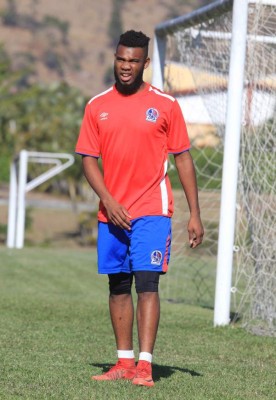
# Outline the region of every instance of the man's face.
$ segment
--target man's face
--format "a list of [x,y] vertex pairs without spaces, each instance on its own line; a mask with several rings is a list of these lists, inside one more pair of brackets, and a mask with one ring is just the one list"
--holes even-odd
[[119,45],[115,54],[114,67],[114,74],[116,82],[116,87],[119,92],[126,95],[129,95],[139,91],[140,87],[143,82],[143,74],[144,70],[149,64],[149,58],[146,58],[145,51],[143,48],[138,48],[126,47],[122,45]]

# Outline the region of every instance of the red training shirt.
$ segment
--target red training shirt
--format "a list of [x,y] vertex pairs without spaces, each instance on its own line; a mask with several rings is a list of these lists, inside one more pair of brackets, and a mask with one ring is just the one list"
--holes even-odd
[[[76,147],[76,153],[89,156],[102,158],[105,184],[109,191],[116,200],[126,208],[133,219],[149,215],[161,215],[171,217],[173,213],[173,197],[170,183],[167,175],[168,153],[180,153],[189,149],[190,145],[185,122],[179,105],[175,98],[166,94],[146,83],[144,89],[130,96],[121,95],[114,86],[94,97],[89,101],[86,107]],[[101,201],[98,216],[99,221],[107,222],[107,215]]]

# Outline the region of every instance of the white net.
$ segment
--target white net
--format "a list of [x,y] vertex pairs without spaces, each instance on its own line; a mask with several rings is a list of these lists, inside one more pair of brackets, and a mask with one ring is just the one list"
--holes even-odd
[[[173,234],[172,257],[170,264],[170,272],[162,284],[167,298],[174,300],[200,304],[209,307],[213,307],[214,299],[219,220],[223,149],[223,139],[226,111],[227,77],[229,67],[230,47],[229,38],[216,40],[212,34],[218,32],[229,34],[232,28],[231,17],[231,12],[223,9],[223,14],[215,19],[210,19],[203,16],[203,21],[195,24],[192,20],[185,26],[179,26],[175,32],[167,34],[165,78],[164,87],[166,91],[176,96],[183,110],[192,144],[192,153],[196,167],[202,218],[205,230],[205,236],[203,244],[195,250],[191,250],[187,245],[187,231],[183,221],[187,221],[189,215],[184,211],[185,207],[182,190],[175,190],[175,215],[173,219]],[[171,169],[175,170],[172,162]]]
[[244,123],[242,131],[237,207],[236,244],[236,257],[234,283],[236,289],[234,297],[236,315],[242,314],[243,322],[253,333],[276,335],[276,226],[275,222],[276,210],[276,118],[276,98],[275,94],[276,86],[276,4],[264,4],[265,1],[249,5],[247,55],[245,76]]
[[[166,43],[165,90],[177,97],[184,113],[193,147],[192,151],[197,171],[202,217],[205,228],[205,241],[202,247],[194,251],[185,246],[186,228],[183,224],[183,218],[187,219],[187,215],[183,215],[183,194],[176,192],[176,210],[174,222],[173,254],[170,273],[162,283],[165,297],[180,301],[194,302],[207,306],[213,306],[218,234],[223,148],[225,126],[232,23],[232,1],[226,1],[207,12],[194,15],[166,32]],[[248,9],[248,25],[246,67],[244,83],[243,118],[239,175],[233,280],[232,312],[237,316],[242,316],[242,323],[255,332],[275,333],[275,295],[276,291],[275,276],[275,213],[276,196],[275,153],[276,67],[275,48],[276,4],[272,1],[250,2]]]

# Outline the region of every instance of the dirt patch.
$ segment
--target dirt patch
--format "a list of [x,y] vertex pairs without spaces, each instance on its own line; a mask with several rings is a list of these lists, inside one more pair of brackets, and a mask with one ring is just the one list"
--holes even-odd
[[[84,213],[91,213],[97,205],[96,201],[89,203],[83,203],[73,204],[67,197],[55,196],[37,192],[33,192],[27,195],[26,219],[25,245],[39,245],[59,247],[83,247],[84,243],[81,237],[80,226],[80,220]],[[8,191],[6,187],[0,190],[0,224],[1,228],[0,237],[0,243],[6,244],[6,228],[8,224]]]

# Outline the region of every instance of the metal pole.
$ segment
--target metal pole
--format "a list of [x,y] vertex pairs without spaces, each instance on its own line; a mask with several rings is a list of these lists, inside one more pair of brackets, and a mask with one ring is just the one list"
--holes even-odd
[[19,178],[18,187],[17,210],[17,221],[16,236],[16,240],[15,247],[19,249],[23,248],[24,242],[25,220],[25,191],[27,180],[27,173],[28,153],[25,149],[20,151],[19,166]]
[[152,85],[161,90],[163,90],[164,74],[165,59],[166,45],[166,37],[164,36],[160,36],[155,34],[154,39],[153,55],[152,70],[153,71],[152,78]]
[[16,162],[17,161],[13,160],[10,166],[10,178],[9,199],[8,222],[7,243],[7,247],[10,248],[14,248],[15,246],[15,237],[16,227],[17,205],[17,185],[16,166]]
[[230,321],[230,312],[231,290],[234,238],[236,207],[236,202],[240,140],[242,113],[243,96],[244,82],[243,84],[246,52],[246,44],[248,1],[234,0],[233,15],[232,36],[228,94],[224,151],[221,205],[217,265],[216,288],[215,297],[214,326],[227,325]]

